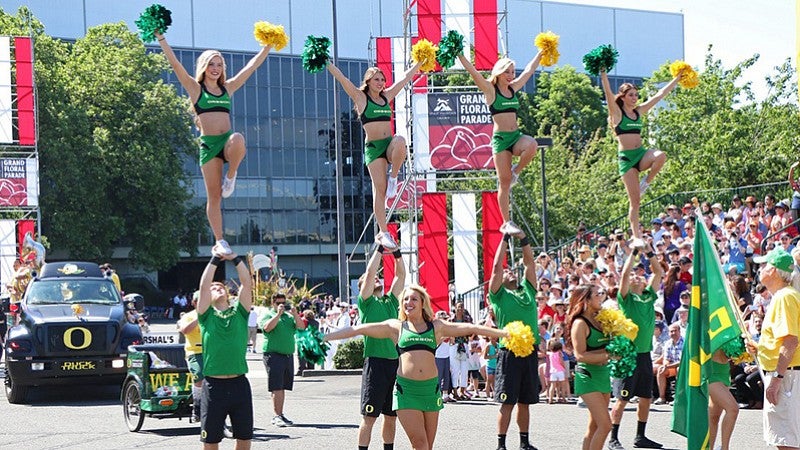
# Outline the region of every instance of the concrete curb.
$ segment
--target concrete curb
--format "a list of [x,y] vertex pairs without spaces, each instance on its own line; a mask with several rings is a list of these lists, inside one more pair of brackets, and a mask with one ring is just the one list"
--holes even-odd
[[351,375],[362,375],[362,369],[333,369],[331,370],[304,370],[302,377],[330,376]]

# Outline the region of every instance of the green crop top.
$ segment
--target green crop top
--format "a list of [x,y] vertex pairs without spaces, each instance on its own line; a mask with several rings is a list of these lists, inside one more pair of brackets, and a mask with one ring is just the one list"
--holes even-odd
[[426,322],[427,326],[426,330],[421,333],[416,333],[408,328],[408,322],[403,322],[401,333],[398,340],[397,346],[399,354],[415,350],[425,350],[435,354],[435,350],[437,346],[434,331],[434,327],[432,322]]
[[199,115],[208,112],[221,112],[230,113],[231,105],[231,99],[224,86],[222,88],[222,94],[218,96],[210,93],[206,88],[205,84],[201,83],[201,94],[197,101],[194,105],[195,113]]
[[367,101],[364,111],[360,114],[359,119],[362,123],[362,125],[373,122],[391,121],[392,111],[388,99],[382,94],[379,95],[384,101],[384,105],[379,105],[372,100],[369,95],[365,93]]
[[626,115],[624,111],[621,111],[622,115],[621,121],[619,123],[614,129],[616,135],[629,134],[640,134],[642,126],[642,118],[639,113],[638,110],[634,110],[636,115],[635,119],[631,119]]
[[501,94],[498,87],[495,85],[495,100],[489,107],[491,115],[495,115],[501,113],[512,112],[516,113],[520,107],[519,101],[512,88],[508,88],[511,92],[511,97],[506,97]]
[[582,317],[578,317],[586,323],[590,327],[590,332],[587,338],[586,343],[586,350],[589,351],[603,349],[605,348],[609,341],[607,337],[597,328],[589,321]]

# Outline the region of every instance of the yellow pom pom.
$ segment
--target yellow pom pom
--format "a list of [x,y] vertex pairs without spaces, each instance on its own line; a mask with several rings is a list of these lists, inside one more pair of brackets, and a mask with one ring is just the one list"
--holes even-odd
[[265,21],[260,21],[255,23],[254,28],[254,35],[256,40],[263,46],[271,45],[276,50],[282,50],[288,43],[289,39],[282,25],[275,25]]
[[558,49],[558,44],[559,36],[550,31],[537,34],[534,43],[542,52],[542,57],[540,61],[541,65],[546,66],[551,66],[557,63],[560,56]]
[[632,321],[624,316],[624,315],[620,310],[614,309],[603,309],[597,314],[596,318],[603,328],[603,333],[613,337],[621,335],[626,337],[631,340],[635,339],[638,333],[638,326]]
[[689,64],[684,61],[679,60],[670,64],[670,72],[673,77],[680,77],[679,82],[678,82],[681,87],[690,89],[698,86],[699,82],[699,78],[696,72]]
[[509,338],[503,338],[501,342],[507,348],[518,357],[525,357],[532,354],[535,340],[530,326],[524,324],[520,321],[515,321],[506,325],[503,329],[509,333]]
[[420,67],[421,72],[431,72],[435,70],[436,62],[436,52],[438,51],[438,47],[433,45],[432,42],[426,39],[422,39],[412,46],[412,59],[415,63],[423,61],[422,65]]

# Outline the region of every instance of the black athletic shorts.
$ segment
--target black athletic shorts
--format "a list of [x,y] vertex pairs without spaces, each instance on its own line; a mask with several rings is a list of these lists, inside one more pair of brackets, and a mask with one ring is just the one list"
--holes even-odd
[[369,357],[365,359],[362,375],[361,402],[361,414],[365,416],[377,417],[381,414],[389,416],[397,416],[392,407],[394,385],[398,368],[398,359],[388,359],[376,357]]
[[536,404],[539,400],[538,360],[535,352],[526,357],[516,357],[509,349],[501,348],[497,354],[497,363],[495,375],[495,398],[504,404]]
[[247,378],[242,375],[235,378],[225,379],[221,378],[205,377],[203,381],[202,392],[204,404],[201,414],[201,441],[210,444],[221,442],[224,436],[224,427],[226,417],[230,416],[234,439],[249,440],[253,439],[253,411],[251,387]]
[[647,399],[653,397],[653,372],[651,356],[648,351],[643,353],[637,353],[636,360],[636,367],[633,374],[629,377],[623,379],[620,394],[622,400],[628,401],[635,396]]
[[268,391],[271,392],[281,390],[293,390],[294,366],[293,355],[287,355],[271,352],[263,353],[263,361],[268,377]]

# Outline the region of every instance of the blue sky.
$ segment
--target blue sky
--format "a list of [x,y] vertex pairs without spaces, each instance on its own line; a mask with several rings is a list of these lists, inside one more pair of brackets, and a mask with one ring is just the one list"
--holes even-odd
[[757,53],[761,54],[758,63],[745,73],[743,79],[751,82],[757,98],[761,98],[768,92],[763,78],[790,56],[796,65],[796,23],[795,0],[726,0],[642,0],[634,2],[627,0],[564,0],[565,3],[581,4],[669,12],[680,12],[684,13],[685,43],[685,57],[687,62],[700,69],[704,63],[706,50],[709,44],[713,45],[712,55],[721,60],[727,68]]

